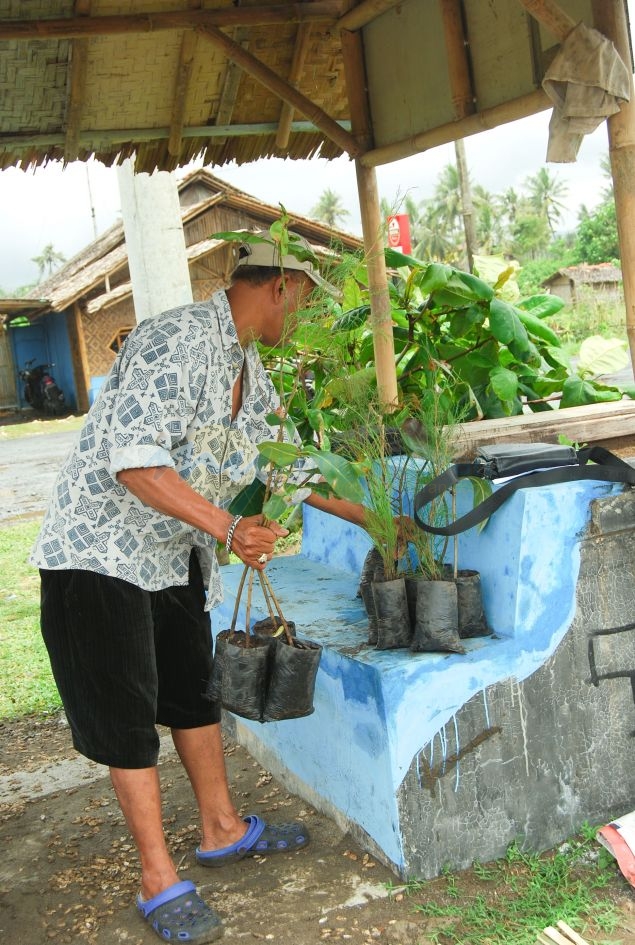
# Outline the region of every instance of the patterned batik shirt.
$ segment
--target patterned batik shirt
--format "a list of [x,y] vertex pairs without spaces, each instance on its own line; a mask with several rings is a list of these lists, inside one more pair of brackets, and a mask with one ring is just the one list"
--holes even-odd
[[[117,577],[150,591],[187,584],[190,550],[196,546],[208,585],[207,610],[223,600],[214,537],[149,507],[117,481],[117,472],[131,468],[169,466],[214,505],[224,508],[256,475],[265,480],[267,474],[257,466],[257,443],[276,439],[278,428],[272,429],[264,419],[279,403],[254,344],[241,348],[225,292],[219,291],[207,302],[193,303],[144,320],[130,333],[85,421],[78,440],[57,477],[48,511],[30,560],[42,569],[83,569]],[[242,407],[232,422],[232,389],[244,364]]]

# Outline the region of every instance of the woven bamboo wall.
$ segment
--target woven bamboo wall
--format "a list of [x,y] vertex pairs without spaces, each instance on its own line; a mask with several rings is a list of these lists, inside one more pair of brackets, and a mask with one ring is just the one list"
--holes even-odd
[[88,371],[91,376],[102,376],[108,372],[114,360],[115,355],[108,346],[116,332],[123,328],[132,328],[136,324],[132,295],[120,302],[93,314],[82,313],[82,323],[88,362]]

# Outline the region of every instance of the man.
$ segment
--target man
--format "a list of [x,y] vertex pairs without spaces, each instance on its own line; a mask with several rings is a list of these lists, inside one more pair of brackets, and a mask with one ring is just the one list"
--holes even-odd
[[[232,802],[226,777],[220,729],[220,706],[203,698],[212,663],[209,613],[223,596],[214,545],[221,540],[247,565],[261,570],[272,557],[276,540],[288,532],[274,522],[263,528],[261,516],[235,517],[226,509],[234,496],[255,477],[256,443],[277,437],[265,420],[278,401],[253,342],[274,346],[284,337],[285,320],[303,305],[321,278],[316,266],[291,254],[281,259],[273,242],[243,244],[231,288],[216,293],[209,302],[188,304],[144,321],[129,335],[84,423],[78,442],[60,472],[32,559],[42,570],[42,631],[77,750],[109,768],[114,789],[139,853],[141,869],[140,912],[161,938],[205,943],[214,940],[223,930],[218,916],[197,894],[193,883],[180,881],[163,833],[157,760],[159,739],[154,723],[168,726],[195,793],[201,820],[201,842],[195,856],[203,866],[215,866],[250,855],[300,847],[309,841],[302,825],[266,825],[257,817],[241,820]],[[364,508],[345,501],[312,496],[308,503],[363,526]]]

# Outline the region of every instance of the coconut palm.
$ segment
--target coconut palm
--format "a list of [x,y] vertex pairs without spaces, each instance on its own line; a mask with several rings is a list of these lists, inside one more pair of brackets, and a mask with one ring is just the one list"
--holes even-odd
[[554,225],[561,216],[565,205],[562,198],[566,196],[569,188],[555,174],[551,175],[548,169],[543,167],[534,175],[528,177],[526,181],[529,201],[536,213],[545,219],[552,235],[554,234]]
[[46,269],[46,275],[50,276],[55,269],[66,261],[66,257],[55,250],[52,243],[48,243],[44,248],[39,256],[32,257],[32,261],[38,265],[39,271],[39,277],[41,281]]
[[325,223],[330,227],[336,227],[343,220],[349,216],[349,212],[342,204],[340,195],[328,188],[321,194],[317,203],[309,214],[315,219]]

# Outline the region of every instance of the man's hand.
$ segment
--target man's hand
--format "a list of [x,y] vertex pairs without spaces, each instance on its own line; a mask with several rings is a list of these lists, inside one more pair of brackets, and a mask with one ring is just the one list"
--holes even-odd
[[289,531],[275,522],[270,522],[266,525],[262,524],[263,519],[262,515],[243,517],[235,528],[230,550],[239,557],[243,563],[257,570],[264,570],[269,560],[273,557],[276,539],[289,535]]

